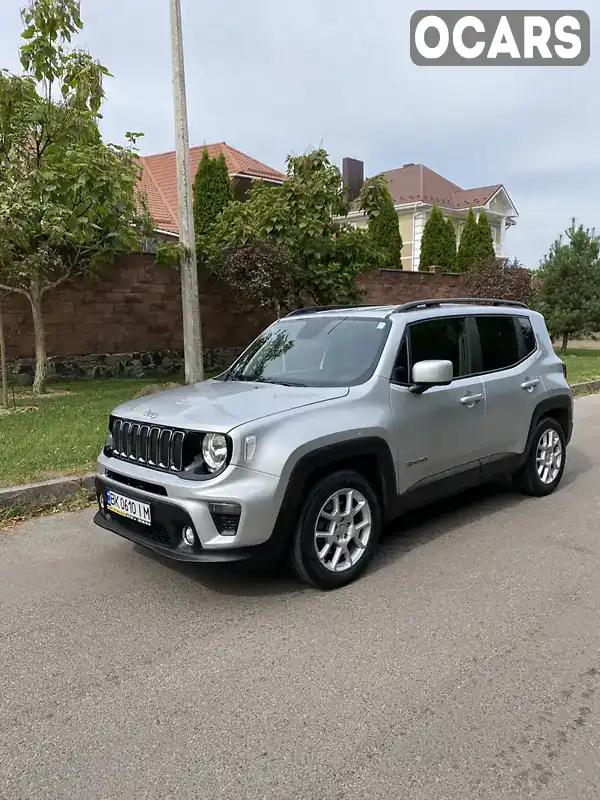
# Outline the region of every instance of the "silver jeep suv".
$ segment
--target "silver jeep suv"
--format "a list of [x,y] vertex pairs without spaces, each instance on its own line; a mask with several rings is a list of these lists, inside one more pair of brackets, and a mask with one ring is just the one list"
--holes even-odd
[[99,458],[96,485],[99,508],[95,523],[170,558],[186,562],[272,561],[286,555],[301,578],[324,590],[344,586],[362,573],[374,554],[383,525],[407,509],[495,478],[511,475],[517,487],[529,495],[543,496],[555,491],[563,475],[567,445],[572,435],[573,401],[564,364],[555,353],[542,316],[519,303],[499,300],[419,300],[399,306],[320,307],[298,310],[268,327],[225,372],[210,380],[125,403],[112,412],[105,446]]

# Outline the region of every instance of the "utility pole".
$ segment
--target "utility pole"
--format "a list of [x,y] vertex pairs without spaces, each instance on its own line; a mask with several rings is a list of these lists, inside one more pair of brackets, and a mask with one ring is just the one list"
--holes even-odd
[[189,155],[189,140],[182,35],[181,5],[179,0],[170,0],[172,53],[173,91],[175,119],[176,154],[178,193],[179,239],[182,250],[180,266],[181,280],[185,369],[185,382],[189,384],[200,382],[204,379],[198,278],[193,210],[193,203]]

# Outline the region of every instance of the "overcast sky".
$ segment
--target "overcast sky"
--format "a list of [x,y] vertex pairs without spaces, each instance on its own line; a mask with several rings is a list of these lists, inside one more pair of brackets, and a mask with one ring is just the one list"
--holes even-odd
[[[218,3],[201,0],[182,0],[190,135],[191,145],[224,141],[274,167],[284,170],[286,154],[322,144],[339,166],[344,155],[364,159],[368,176],[410,162],[422,163],[465,188],[503,182],[519,212],[518,225],[507,235],[507,251],[533,268],[573,215],[586,225],[600,228],[599,65],[593,53],[600,9],[589,0],[472,3],[467,0],[409,4],[402,0],[307,0],[300,3],[277,0],[230,0]],[[409,18],[414,10],[457,8],[584,9],[592,20],[592,57],[585,67],[536,68],[528,67],[415,67],[409,57]],[[168,0],[81,0],[85,29],[80,42],[115,75],[106,85],[103,131],[108,140],[122,141],[125,130],[144,130],[143,155],[174,149]],[[19,0],[1,0],[0,65],[17,71],[20,30]]]

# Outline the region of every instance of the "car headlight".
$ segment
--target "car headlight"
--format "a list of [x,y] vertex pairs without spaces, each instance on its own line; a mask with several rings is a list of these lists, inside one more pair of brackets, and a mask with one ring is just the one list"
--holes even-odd
[[228,450],[227,439],[223,434],[215,433],[211,433],[204,436],[202,444],[202,456],[206,465],[210,472],[216,472],[220,470],[225,466],[228,456]]

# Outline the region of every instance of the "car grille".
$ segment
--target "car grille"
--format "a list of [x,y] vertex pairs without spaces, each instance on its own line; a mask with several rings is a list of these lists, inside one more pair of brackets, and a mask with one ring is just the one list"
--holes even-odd
[[179,472],[183,470],[183,448],[186,432],[163,427],[132,422],[116,418],[113,422],[112,433],[112,454],[122,460],[149,466],[155,468]]

